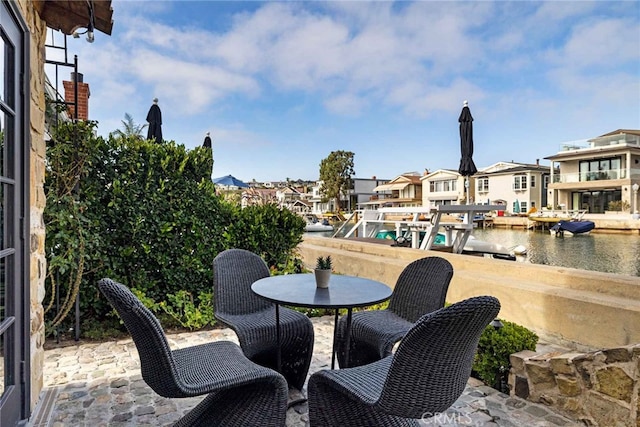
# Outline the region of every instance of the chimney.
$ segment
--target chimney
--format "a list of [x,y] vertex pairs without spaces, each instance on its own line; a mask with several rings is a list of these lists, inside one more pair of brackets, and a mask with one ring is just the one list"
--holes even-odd
[[537,166],[541,165],[539,163],[539,159],[540,158],[536,159],[536,166]]
[[[78,99],[77,112],[78,110],[78,119],[86,121],[89,117],[89,100],[90,94],[89,85],[83,82],[83,73],[77,73]],[[71,118],[75,118],[75,105],[73,105],[75,101],[74,90],[74,82],[76,77],[76,73],[71,72],[71,81],[63,81],[65,95],[65,100],[68,104],[68,112]]]

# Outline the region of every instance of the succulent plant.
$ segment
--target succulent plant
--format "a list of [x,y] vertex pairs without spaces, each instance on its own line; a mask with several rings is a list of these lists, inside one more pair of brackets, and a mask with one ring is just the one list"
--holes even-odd
[[316,269],[325,270],[331,270],[332,268],[332,260],[330,255],[324,257],[320,256],[317,259],[316,265]]

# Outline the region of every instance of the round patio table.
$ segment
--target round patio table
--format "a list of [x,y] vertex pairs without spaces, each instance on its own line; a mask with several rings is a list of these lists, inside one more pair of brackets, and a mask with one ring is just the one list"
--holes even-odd
[[383,283],[374,280],[353,276],[332,274],[328,288],[317,288],[314,274],[293,274],[287,275],[272,276],[258,280],[252,284],[251,289],[255,294],[276,304],[276,330],[278,346],[278,369],[281,363],[280,344],[279,306],[283,305],[297,307],[335,309],[331,370],[335,367],[338,309],[347,309],[347,327],[345,336],[346,344],[346,361],[349,356],[352,310],[357,307],[363,307],[376,304],[388,300],[392,293],[392,289]]

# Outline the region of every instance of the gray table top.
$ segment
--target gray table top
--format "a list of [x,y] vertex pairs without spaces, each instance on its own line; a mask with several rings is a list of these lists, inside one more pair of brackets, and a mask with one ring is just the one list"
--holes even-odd
[[273,276],[261,279],[253,283],[251,288],[254,293],[268,300],[277,304],[311,308],[345,308],[362,307],[379,303],[389,299],[392,293],[392,289],[383,283],[369,279],[351,276],[332,274],[328,289],[316,288],[314,273],[309,274],[296,274]]

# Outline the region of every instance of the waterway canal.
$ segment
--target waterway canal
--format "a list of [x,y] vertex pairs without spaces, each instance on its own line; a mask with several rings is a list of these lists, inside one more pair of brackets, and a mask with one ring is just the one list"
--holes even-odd
[[[518,257],[518,262],[529,262],[535,264],[575,268],[579,269],[613,273],[640,277],[640,235],[592,233],[586,235],[556,237],[548,232],[495,228],[497,229],[477,229],[472,233],[477,239],[500,244],[509,248],[521,245],[527,247],[527,255]],[[332,233],[310,233],[314,235],[323,235],[329,237]]]

